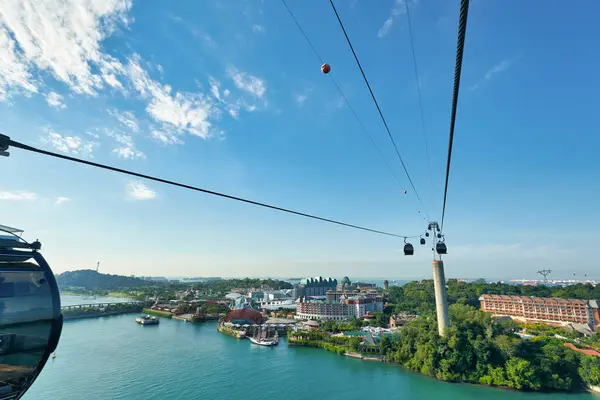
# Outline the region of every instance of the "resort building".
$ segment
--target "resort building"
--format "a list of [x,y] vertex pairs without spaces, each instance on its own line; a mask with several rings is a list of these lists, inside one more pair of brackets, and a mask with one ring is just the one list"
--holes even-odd
[[547,322],[566,323],[572,322],[582,324],[587,324],[593,327],[600,325],[600,316],[597,300],[587,300],[533,297],[524,296],[491,295],[485,294],[479,298],[482,311],[499,315],[507,315],[527,320]]
[[338,283],[336,279],[320,277],[302,279],[299,284],[297,294],[299,297],[303,297],[324,296],[328,290],[336,290],[336,288]]
[[351,318],[362,318],[369,313],[378,312],[383,312],[383,298],[379,296],[368,297],[364,295],[350,295],[343,292],[329,291],[326,296],[306,297],[299,298],[296,302],[296,319],[319,320],[343,320]]

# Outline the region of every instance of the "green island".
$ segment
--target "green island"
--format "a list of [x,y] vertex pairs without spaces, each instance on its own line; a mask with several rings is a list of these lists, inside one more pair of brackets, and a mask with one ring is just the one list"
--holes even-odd
[[192,289],[199,292],[200,297],[205,300],[220,300],[233,289],[246,289],[257,288],[267,290],[290,289],[294,286],[289,282],[273,279],[256,279],[252,278],[236,279],[217,279],[213,278],[203,281],[193,282],[185,280],[181,281],[163,281],[99,273],[93,270],[78,270],[76,271],[68,271],[57,275],[56,279],[62,293],[67,294],[87,296],[109,296],[127,298],[138,300],[146,300],[150,298],[167,299],[177,298],[177,294],[187,289]]

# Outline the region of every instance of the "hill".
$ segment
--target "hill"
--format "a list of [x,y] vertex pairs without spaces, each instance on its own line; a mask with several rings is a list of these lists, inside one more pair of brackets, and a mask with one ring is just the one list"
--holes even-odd
[[117,275],[105,274],[99,273],[94,270],[78,270],[76,271],[69,271],[56,275],[57,282],[60,288],[64,290],[68,287],[84,288],[87,290],[106,290],[111,291],[116,290],[120,290],[131,287],[145,287],[154,285],[157,283],[139,278]]

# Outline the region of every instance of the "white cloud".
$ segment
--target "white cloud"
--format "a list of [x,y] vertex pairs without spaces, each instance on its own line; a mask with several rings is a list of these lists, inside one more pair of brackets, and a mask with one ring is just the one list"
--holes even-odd
[[302,106],[304,103],[308,98],[309,97],[305,94],[298,94],[294,96],[295,101],[299,104],[298,105]]
[[46,102],[47,102],[49,106],[54,107],[58,109],[62,109],[66,108],[66,105],[62,103],[63,96],[55,92],[50,92],[46,94],[45,93]]
[[238,89],[243,90],[252,94],[259,98],[263,98],[265,94],[267,89],[266,82],[262,79],[244,72],[243,72],[232,66],[227,69],[227,74],[233,81],[235,85]]
[[38,199],[37,193],[22,191],[12,192],[6,191],[0,191],[0,201],[34,201]]
[[16,45],[3,25],[0,13],[0,101],[7,99],[11,90],[16,91],[24,91],[27,93],[37,93],[36,83],[30,73],[24,59],[16,48]]
[[98,142],[90,141],[81,138],[77,136],[64,136],[50,129],[46,129],[47,135],[42,137],[42,141],[49,144],[59,151],[65,153],[73,155],[78,155],[92,157],[92,153],[95,147],[98,146]]
[[[71,92],[95,96],[102,90],[114,89],[126,95],[137,93],[146,106],[145,110],[158,127],[150,136],[164,143],[181,143],[177,136],[183,133],[209,138],[212,134],[221,135],[223,131],[214,125],[224,112],[237,119],[241,110],[251,112],[258,108],[242,98],[231,98],[230,90],[226,89],[221,92],[219,87],[210,87],[216,102],[209,93],[178,91],[152,78],[138,55],[134,54],[126,58],[128,62],[123,62],[102,51],[101,43],[118,29],[128,24],[132,0],[5,0],[0,11],[0,101],[10,97],[13,93],[30,94],[40,91],[49,92],[44,96],[51,107],[64,108],[61,95],[43,89],[45,77],[50,76],[68,86]],[[90,154],[98,142],[84,140],[77,136],[65,136],[49,131],[45,141],[63,152],[71,154]],[[227,72],[237,88],[262,99],[267,90],[265,80],[230,67]],[[132,113],[110,110],[111,114],[128,130],[135,133],[140,131],[140,123]],[[127,143],[124,134],[120,141],[121,146],[113,150],[119,156],[125,158],[139,158],[145,155]],[[212,47],[217,46],[207,33],[198,31],[193,33],[201,37]],[[159,64],[153,71],[162,77],[162,68]],[[96,138],[97,133],[89,133]]]
[[121,133],[118,131],[113,131],[106,129],[105,131],[108,136],[114,139],[117,143],[117,147],[112,150],[113,153],[117,154],[117,156],[121,158],[128,159],[145,158],[145,154],[142,152],[137,150],[132,136]]
[[221,101],[220,90],[220,84],[218,80],[213,77],[209,77],[210,89],[211,93],[217,100]]
[[126,191],[128,197],[137,200],[147,200],[152,199],[156,197],[156,192],[152,190],[144,184],[138,181],[131,181],[127,184]]
[[[36,93],[38,84],[32,75],[36,73],[48,73],[58,80],[68,85],[73,92],[95,95],[97,90],[103,87],[105,83],[114,87],[120,87],[115,74],[120,73],[122,66],[117,60],[102,53],[100,43],[114,32],[119,24],[127,25],[126,13],[131,6],[131,0],[105,0],[101,1],[83,0],[11,0],[3,2],[0,20],[0,96],[11,86]],[[99,75],[93,72],[94,67],[99,70]]]
[[256,24],[255,23],[252,27],[252,31],[256,34],[263,34],[265,33],[265,29],[263,26]]
[[230,116],[236,119],[239,117],[239,108],[238,108],[233,107],[228,109],[228,112]]
[[495,65],[489,70],[486,73],[484,77],[487,80],[491,79],[493,76],[497,74],[505,71],[509,68],[511,64],[511,60],[507,59],[506,59]]
[[[390,12],[389,16],[378,31],[378,37],[382,38],[383,37],[387,36],[390,32],[393,25],[399,16],[406,14],[406,2],[411,0],[394,0],[394,4]],[[412,0],[412,4],[416,4],[417,2],[416,0]]]
[[179,131],[186,131],[192,134],[207,139],[210,135],[212,124],[208,118],[218,118],[220,111],[212,102],[210,98],[201,93],[180,92],[172,93],[172,86],[162,84],[151,79],[148,74],[140,65],[138,56],[134,55],[129,61],[127,69],[129,77],[135,89],[147,102],[146,112],[157,122]]
[[389,32],[394,22],[394,18],[390,16],[384,23],[378,32],[378,37],[381,37],[379,38],[386,36]]
[[60,196],[56,198],[54,204],[56,205],[58,205],[69,202],[72,200],[69,198]]
[[173,144],[182,144],[185,143],[181,140],[175,135],[174,134],[156,130],[152,130],[151,133],[151,137],[157,140],[166,145]]
[[237,119],[239,116],[240,110],[244,110],[248,112],[254,112],[257,108],[256,106],[248,103],[245,99],[241,97],[233,100],[230,96],[231,92],[227,89],[223,90],[221,96],[221,85],[218,80],[211,76],[209,77],[210,91],[213,97],[224,107],[231,117]]
[[204,32],[197,28],[193,28],[191,31],[192,35],[201,38],[207,48],[214,49],[218,47],[218,45],[212,37],[208,34]]
[[512,64],[513,60],[509,59],[505,59],[495,65],[486,72],[482,80],[468,87],[466,90],[473,91],[479,88],[484,81],[490,80],[496,75],[506,71]]
[[139,132],[140,128],[139,129],[139,124],[137,119],[130,111],[120,112],[117,109],[107,110],[110,115],[114,117],[118,120],[120,124],[126,127],[133,132]]
[[85,134],[94,138],[98,140],[100,139],[100,137],[96,132],[86,131]]

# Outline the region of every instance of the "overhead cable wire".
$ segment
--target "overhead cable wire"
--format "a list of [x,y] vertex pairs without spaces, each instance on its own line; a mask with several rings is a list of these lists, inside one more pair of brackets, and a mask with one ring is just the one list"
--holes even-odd
[[334,0],[329,0],[331,6],[337,18],[339,24],[343,32],[347,42],[350,48],[364,80],[371,95],[373,101],[378,111],[387,133],[393,145],[395,151],[399,159],[411,186],[417,198],[428,218],[430,217],[421,199],[399,151],[395,141],[392,135],[386,120],[377,101],[373,91],[360,62],[345,28],[333,1]]
[[[402,188],[403,185],[377,145],[355,110],[352,106],[334,77],[330,74],[328,74],[339,93],[342,98],[362,129],[362,130],[369,140],[377,152],[400,187]],[[285,0],[281,0],[286,9],[314,54],[322,66],[325,63],[295,16],[287,4]]]
[[404,2],[406,11],[409,31],[410,42],[411,46],[414,71],[417,89],[421,123],[425,146],[427,166],[428,170],[430,184],[430,188],[433,193],[433,182],[431,168],[431,160],[429,152],[428,140],[427,135],[422,98],[420,80],[418,70],[415,48],[414,41],[414,37],[412,29],[412,25],[409,7],[409,1],[407,0]]
[[0,142],[6,141],[9,146],[36,153],[91,166],[111,171],[129,175],[183,188],[237,201],[278,211],[296,215],[312,219],[347,227],[393,237],[404,238],[412,238],[419,237],[419,235],[409,236],[373,229],[357,225],[318,216],[268,204],[218,192],[178,182],[114,167],[53,152],[40,149],[12,140],[6,136],[0,135]]
[[448,150],[443,202],[441,224],[441,228],[443,229],[445,214],[450,169],[452,152],[456,118],[459,92],[461,76],[463,57],[468,15],[469,0],[461,0],[460,16],[459,18],[457,47],[454,80],[450,126]]

